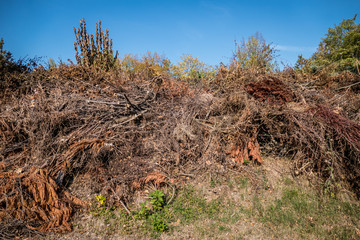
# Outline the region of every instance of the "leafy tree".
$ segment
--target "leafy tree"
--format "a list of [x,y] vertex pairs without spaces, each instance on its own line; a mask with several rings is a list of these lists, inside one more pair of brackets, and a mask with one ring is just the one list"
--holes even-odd
[[137,75],[141,75],[145,76],[150,79],[157,76],[162,75],[166,75],[170,74],[171,63],[169,59],[162,55],[157,54],[156,52],[152,53],[149,50],[145,55],[140,58],[135,55],[129,54],[125,54],[123,58],[119,59],[118,63],[119,63],[121,69],[126,72],[130,75],[132,79]]
[[359,63],[360,57],[360,25],[355,22],[357,15],[356,15],[351,19],[346,19],[342,21],[339,25],[335,25],[333,28],[329,28],[327,33],[320,43],[317,51],[313,55],[310,59],[310,61],[307,66],[311,65],[310,69],[314,72],[318,71],[328,66],[332,67],[334,72],[339,72],[347,70],[354,72],[358,72]]
[[276,49],[272,45],[267,43],[260,33],[256,33],[255,35],[249,37],[247,41],[243,40],[238,44],[236,45],[236,49],[234,55],[233,64],[241,68],[245,69],[258,70],[273,71],[276,69],[277,65],[275,60],[277,56],[276,53]]
[[160,75],[166,75],[170,72],[170,68],[171,64],[170,60],[163,55],[160,55],[156,52],[152,53],[148,50],[147,54],[142,57],[142,63],[144,66],[148,71],[148,77],[152,78],[152,77]]
[[206,79],[212,79],[215,75],[215,70],[213,67],[206,64],[202,62],[197,58],[199,57],[192,57],[192,55],[188,54],[189,55],[184,55],[181,57],[181,61],[176,64],[172,66],[171,71],[174,77],[178,78],[179,79],[187,81],[191,84],[195,84],[200,82],[201,80]]

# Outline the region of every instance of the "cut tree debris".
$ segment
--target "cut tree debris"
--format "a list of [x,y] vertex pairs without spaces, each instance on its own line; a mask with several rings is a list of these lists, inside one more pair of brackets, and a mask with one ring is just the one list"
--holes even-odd
[[[80,199],[76,191],[69,192],[83,177],[89,176],[87,184],[92,191],[88,195],[93,196],[95,192],[103,191],[109,201],[117,202],[128,210],[126,206],[132,199],[133,194],[147,184],[170,185],[183,176],[193,176],[205,171],[211,171],[211,166],[216,165],[232,168],[236,167],[240,170],[243,163],[262,163],[264,153],[290,158],[298,174],[312,171],[325,181],[334,178],[343,182],[360,196],[360,139],[359,110],[354,108],[352,104],[360,96],[349,88],[340,91],[339,86],[319,85],[317,81],[308,80],[301,76],[284,71],[276,74],[254,73],[243,71],[233,72],[225,67],[214,82],[201,89],[189,86],[185,83],[164,76],[160,84],[155,86],[147,75],[135,75],[130,77],[122,72],[103,72],[92,68],[75,65],[62,65],[57,68],[46,70],[40,68],[31,73],[6,75],[0,86],[0,221],[5,224],[0,229],[4,236],[13,236],[12,229],[18,229],[20,224],[25,230],[22,234],[33,232],[62,232],[71,230],[71,217],[78,207],[86,207],[88,199]],[[341,86],[348,86],[346,78],[341,80]]]

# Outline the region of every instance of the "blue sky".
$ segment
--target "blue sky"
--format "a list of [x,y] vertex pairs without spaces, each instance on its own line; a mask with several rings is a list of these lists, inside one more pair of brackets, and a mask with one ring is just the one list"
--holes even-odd
[[234,41],[240,41],[258,32],[262,34],[266,41],[273,44],[279,51],[278,62],[294,65],[299,54],[309,57],[315,50],[329,28],[339,23],[344,19],[352,18],[356,13],[360,13],[360,0],[348,0],[336,1],[332,0],[274,1],[264,0],[230,1],[226,0],[216,1],[197,0],[187,1],[166,0],[168,1],[152,0],[85,1],[67,0],[56,1],[48,0],[0,0],[0,37],[4,38],[6,50],[12,52],[15,58],[40,56],[46,60],[50,57],[56,60],[60,58],[65,61],[69,58],[74,60],[74,39],[73,27],[79,27],[80,19],[85,18],[89,32],[94,34],[96,21],[101,20],[103,28],[108,28],[114,43],[113,50],[119,50],[120,55],[131,53],[140,56],[149,51],[163,54],[173,62],[177,62],[182,54],[191,54],[208,64],[217,65],[221,62],[228,64],[234,49]]

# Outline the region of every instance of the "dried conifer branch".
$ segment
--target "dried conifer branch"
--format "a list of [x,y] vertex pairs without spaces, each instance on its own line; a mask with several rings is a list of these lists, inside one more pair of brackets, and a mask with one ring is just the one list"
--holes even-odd
[[109,30],[106,28],[105,33],[101,28],[101,20],[96,25],[95,38],[93,34],[89,35],[86,29],[86,24],[84,18],[80,22],[80,26],[78,29],[74,28],[74,32],[76,40],[74,44],[75,50],[76,51],[75,56],[77,63],[80,65],[88,67],[93,66],[101,68],[105,70],[112,69],[116,61],[118,54],[117,50],[115,56],[113,54],[112,43],[112,39],[109,38]]

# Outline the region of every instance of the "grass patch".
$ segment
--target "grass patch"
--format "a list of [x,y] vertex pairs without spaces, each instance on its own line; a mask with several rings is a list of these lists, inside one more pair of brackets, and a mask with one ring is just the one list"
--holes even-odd
[[285,228],[290,231],[294,231],[301,237],[308,237],[312,235],[318,238],[331,239],[357,239],[356,228],[356,224],[349,226],[348,223],[359,223],[360,209],[358,204],[352,204],[347,202],[343,202],[335,198],[321,197],[315,194],[307,192],[301,189],[295,188],[288,188],[284,190],[281,198],[275,200],[267,206],[263,206],[257,200],[256,210],[256,214],[260,221],[267,224],[276,232],[281,229]]
[[[249,236],[276,238],[309,239],[359,239],[360,207],[359,203],[345,202],[335,198],[319,195],[309,189],[297,187],[295,182],[290,179],[283,179],[284,187],[277,196],[268,200],[264,190],[260,193],[251,195],[238,192],[242,197],[237,199],[220,194],[211,200],[206,199],[206,194],[189,185],[177,190],[176,196],[171,203],[167,204],[168,197],[161,191],[157,190],[149,194],[149,199],[140,205],[137,210],[132,211],[132,216],[121,209],[117,209],[106,206],[102,198],[97,199],[96,207],[92,210],[94,217],[101,219],[106,223],[105,234],[110,235],[115,232],[139,238],[146,237],[158,238],[162,235],[170,237],[170,238],[190,233],[192,238],[244,239]],[[231,185],[234,190],[248,188],[248,180],[244,178],[232,178]],[[215,183],[228,187],[229,181],[222,183]]]
[[192,221],[196,220],[204,216],[211,218],[219,212],[221,211],[224,206],[219,198],[219,200],[214,200],[207,202],[205,198],[197,193],[193,187],[187,186],[179,192],[178,196],[174,202],[171,207],[172,213],[173,211],[174,216],[181,220],[182,223],[188,223]]

